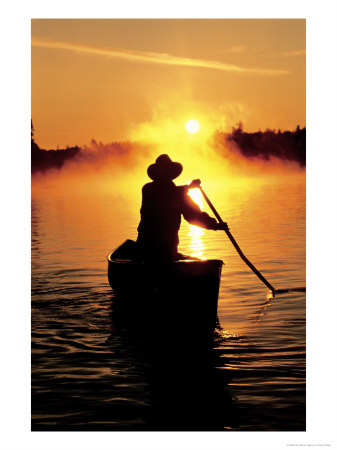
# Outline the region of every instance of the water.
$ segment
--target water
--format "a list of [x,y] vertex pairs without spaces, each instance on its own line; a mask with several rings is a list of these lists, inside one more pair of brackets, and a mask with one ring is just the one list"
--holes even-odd
[[[224,260],[218,307],[219,324],[213,350],[205,354],[199,353],[190,339],[188,352],[175,354],[165,347],[161,348],[161,335],[152,336],[157,345],[154,349],[139,333],[135,333],[115,312],[115,298],[107,280],[105,255],[127,238],[135,238],[139,214],[139,193],[116,195],[114,190],[84,191],[51,185],[32,190],[32,430],[172,430],[305,431],[305,293],[295,292],[267,298],[267,289],[242,261],[224,233],[202,230],[183,223],[180,233],[180,252],[207,258],[219,258]],[[274,180],[270,178],[250,183],[234,183],[225,189],[219,184],[205,189],[223,219],[228,221],[232,233],[245,254],[275,288],[305,287],[305,179],[299,176]]]

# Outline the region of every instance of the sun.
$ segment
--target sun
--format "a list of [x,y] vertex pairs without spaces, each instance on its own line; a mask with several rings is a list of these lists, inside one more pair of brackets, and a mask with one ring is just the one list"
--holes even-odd
[[200,127],[199,122],[193,119],[187,121],[185,127],[187,131],[187,132],[191,133],[195,133],[199,131]]

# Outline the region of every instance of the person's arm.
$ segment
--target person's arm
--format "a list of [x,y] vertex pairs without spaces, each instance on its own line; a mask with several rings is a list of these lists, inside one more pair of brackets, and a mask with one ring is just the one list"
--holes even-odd
[[178,189],[180,190],[181,212],[185,220],[194,225],[199,226],[206,229],[218,230],[218,223],[215,219],[210,216],[205,212],[201,211],[199,207],[192,199],[188,194],[189,186],[180,186]]
[[183,190],[182,203],[182,214],[185,219],[191,224],[199,226],[203,228],[215,230],[229,230],[228,226],[226,222],[220,223],[214,218],[210,216],[205,212],[201,211],[199,207],[192,199],[188,194],[188,190],[192,188],[198,188],[200,185],[200,180],[194,180],[188,185],[183,186],[179,187]]

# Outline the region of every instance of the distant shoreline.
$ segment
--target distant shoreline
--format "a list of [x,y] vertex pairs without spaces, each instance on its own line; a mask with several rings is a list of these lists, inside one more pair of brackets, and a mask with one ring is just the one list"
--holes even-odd
[[[267,130],[250,133],[244,131],[240,122],[236,128],[233,128],[231,133],[227,133],[218,131],[214,134],[213,139],[214,146],[218,154],[226,158],[229,152],[239,152],[242,156],[248,160],[254,160],[259,159],[267,161],[272,158],[277,158],[281,160],[292,161],[297,163],[302,167],[306,167],[306,128],[297,127],[294,131]],[[42,149],[35,143],[32,132],[31,147],[31,173],[33,174],[46,172],[52,169],[61,169],[66,162],[79,158],[85,149],[77,146],[64,149],[50,150]],[[118,155],[130,152],[130,142],[124,143],[116,142],[111,144],[107,144],[108,149],[106,153],[113,156],[117,151]]]

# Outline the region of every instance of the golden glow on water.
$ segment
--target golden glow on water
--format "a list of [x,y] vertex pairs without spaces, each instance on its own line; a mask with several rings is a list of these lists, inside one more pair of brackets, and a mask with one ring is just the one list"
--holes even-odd
[[221,332],[221,334],[224,338],[229,339],[236,339],[240,338],[240,335],[236,333],[234,333],[229,330],[222,329]]
[[[206,259],[206,256],[204,255],[205,245],[202,238],[204,234],[204,230],[200,227],[189,224],[189,228],[188,235],[190,239],[189,246],[190,251],[189,254],[194,257],[202,259]],[[203,202],[202,195],[200,189],[196,188],[189,190],[188,194],[197,205],[203,210]]]
[[[88,176],[74,179],[68,171],[59,173],[59,178],[49,176],[47,185],[34,183],[32,191],[32,244],[33,330],[39,330],[32,336],[38,352],[42,341],[46,353],[59,355],[60,346],[73,352],[85,347],[90,357],[96,352],[114,351],[115,337],[119,331],[118,322],[111,322],[111,295],[107,280],[105,255],[127,239],[136,239],[140,205],[143,180],[120,174],[115,170],[108,180],[102,176],[97,184]],[[204,259],[222,259],[225,264],[222,269],[217,313],[219,321],[216,336],[217,370],[227,369],[234,373],[231,389],[235,385],[238,401],[250,399],[254,407],[284,402],[290,389],[302,388],[305,373],[305,296],[301,293],[281,296],[266,302],[266,287],[245,265],[223,231],[203,230],[182,220],[179,249],[181,253]],[[204,189],[223,219],[227,221],[234,236],[245,254],[276,289],[305,285],[305,184],[302,176],[294,184],[289,173],[286,182],[261,178],[261,186],[250,178],[244,183],[234,183],[226,177],[213,183],[203,182]],[[56,368],[55,379],[64,377],[64,363],[47,360],[46,365],[33,369],[35,389],[40,387],[39,370],[49,369],[51,363]],[[68,364],[67,372],[79,378],[80,369],[84,379],[93,373],[86,371],[87,361],[83,359]],[[107,373],[105,363],[110,358],[103,358],[97,364],[97,377],[106,380]],[[117,372],[111,372],[111,385],[123,383]],[[195,201],[201,205],[198,188],[190,192]],[[57,313],[53,320],[53,327],[44,329],[43,324],[51,324],[51,315],[54,308]],[[102,405],[110,396],[102,388]],[[253,392],[249,381],[253,376],[256,381]],[[270,379],[277,388],[265,388]],[[197,348],[191,333],[190,348]],[[118,389],[110,394],[117,398],[121,395]],[[178,184],[184,184],[193,178],[186,177]],[[41,304],[48,304],[60,306],[42,308]],[[306,396],[300,392],[293,401]],[[130,364],[137,362],[131,353]],[[116,371],[125,366],[117,363]],[[289,379],[285,379],[284,373],[289,373]],[[211,214],[205,203],[204,210]],[[55,334],[61,338],[55,341]],[[67,329],[64,335],[65,320]]]
[[191,225],[189,223],[189,230],[188,235],[190,238],[189,249],[190,247],[190,255],[201,259],[207,259],[204,255],[205,245],[203,241],[202,237],[204,234],[204,230],[201,228],[197,226]]

